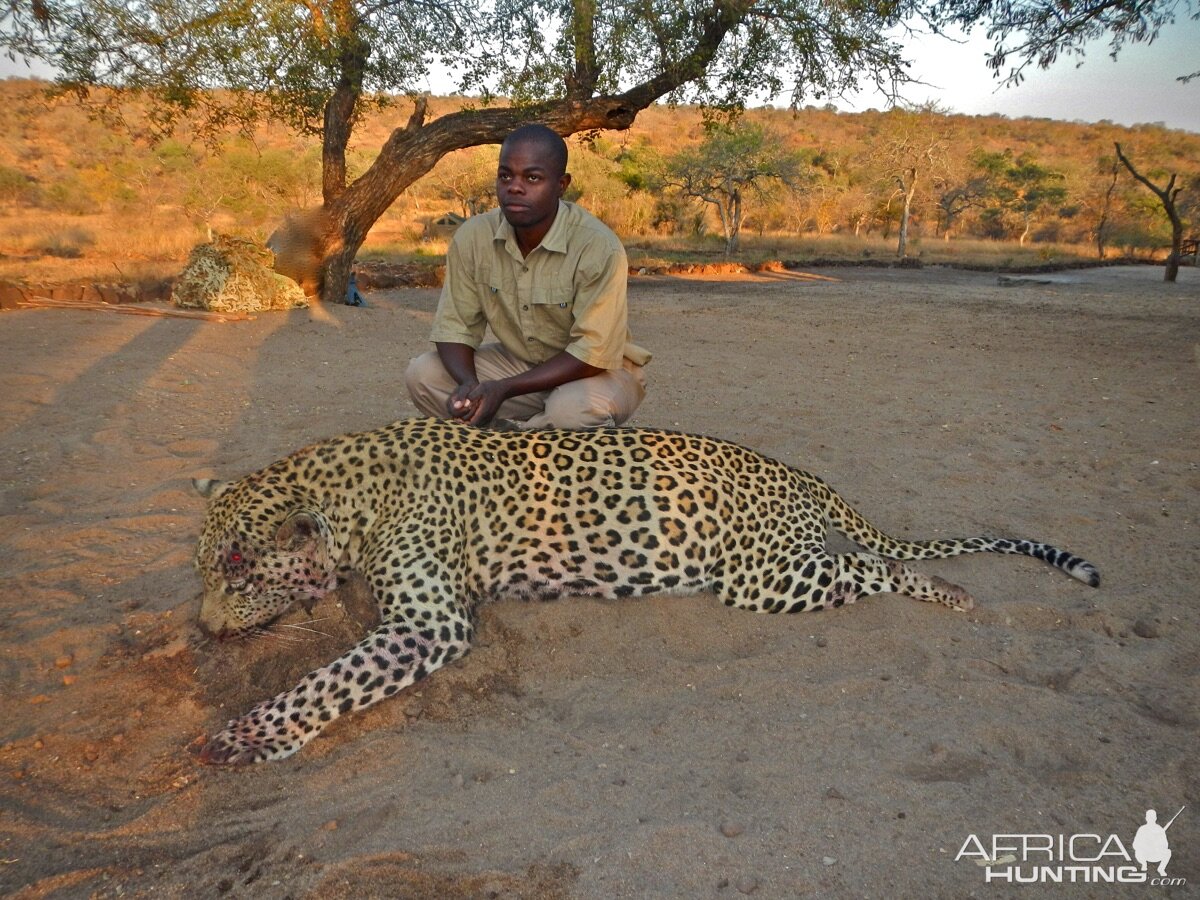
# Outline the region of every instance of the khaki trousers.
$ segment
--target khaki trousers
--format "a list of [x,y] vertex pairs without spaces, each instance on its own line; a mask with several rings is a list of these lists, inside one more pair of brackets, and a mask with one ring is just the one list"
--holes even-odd
[[[570,382],[552,390],[513,397],[500,406],[496,417],[512,420],[525,429],[580,429],[623,424],[640,404],[645,394],[645,384],[642,368],[625,359],[623,369],[606,371],[599,375]],[[444,367],[436,351],[430,351],[414,359],[406,370],[406,385],[416,407],[422,414],[444,418],[449,416],[447,404],[457,384]],[[497,380],[522,374],[534,366],[515,357],[498,344],[485,344],[475,352],[475,368],[480,381]]]

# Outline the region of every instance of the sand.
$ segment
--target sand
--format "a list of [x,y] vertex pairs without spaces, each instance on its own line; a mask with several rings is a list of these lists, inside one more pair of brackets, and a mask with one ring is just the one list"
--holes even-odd
[[[634,423],[724,436],[822,475],[885,531],[914,539],[993,533],[1047,540],[1096,562],[1105,580],[1097,591],[1031,559],[986,555],[918,565],[971,590],[980,605],[966,614],[892,595],[821,614],[766,616],[725,609],[709,595],[487,606],[474,653],[397,697],[342,720],[292,759],[235,771],[201,766],[196,740],[349,646],[365,618],[354,590],[321,604],[310,632],[282,629],[271,639],[223,645],[201,641],[194,626],[200,584],[190,559],[204,509],[191,477],[238,477],[312,441],[413,414],[401,380],[408,359],[426,347],[434,290],[375,291],[368,308],[320,307],[227,324],[49,309],[0,313],[0,645],[4,688],[0,737],[0,892],[23,897],[979,897],[1029,896],[1032,889],[985,882],[986,869],[959,853],[971,834],[990,848],[992,834],[1116,834],[1127,848],[1146,811],[1188,807],[1171,828],[1171,876],[1188,882],[1153,894],[1180,897],[1200,884],[1198,561],[1200,271],[1185,269],[1173,287],[1153,268],[1088,269],[1049,283],[1000,284],[994,273],[849,268],[706,278],[640,277],[631,282],[632,324],[638,341],[654,351],[649,394]],[[1069,896],[1145,896],[1150,886],[1078,885]]]

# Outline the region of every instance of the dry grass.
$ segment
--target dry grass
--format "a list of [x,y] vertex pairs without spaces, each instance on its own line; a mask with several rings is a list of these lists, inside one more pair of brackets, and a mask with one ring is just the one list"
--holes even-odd
[[[43,212],[0,215],[0,279],[33,282],[75,281],[130,282],[167,278],[179,273],[192,246],[207,240],[207,233],[168,209],[141,216],[114,213],[80,216]],[[894,262],[897,241],[883,236],[744,234],[735,260],[751,265],[773,260],[793,261]],[[911,240],[909,254],[925,263],[988,267],[1001,269],[1096,260],[1094,248],[1081,245],[1038,244],[1023,248],[1014,243],[968,239],[925,239]],[[424,239],[421,221],[393,213],[381,220],[362,247],[360,258],[400,263],[442,264],[448,245],[447,238]],[[639,236],[626,239],[631,265],[652,267],[684,262],[716,262],[724,260],[723,242],[718,236],[694,237]],[[263,241],[262,229],[246,230],[230,220],[227,231]]]
[[178,273],[191,248],[206,236],[192,225],[165,212],[141,216],[126,214],[98,214],[81,216],[27,210],[0,216],[0,279],[30,282],[83,281],[112,282],[163,278]]
[[[917,239],[909,242],[908,255],[920,259],[921,263],[992,267],[1000,269],[1060,263],[1076,263],[1096,260],[1095,249],[1089,246],[1040,244],[1022,247],[1015,243],[969,239]],[[896,239],[873,235],[858,237],[850,235],[812,235],[744,234],[741,238],[741,248],[733,259],[751,265],[773,260],[794,261],[827,260],[842,262],[896,261]],[[652,266],[683,262],[711,262],[723,260],[723,239],[714,236],[705,238],[639,237],[626,242],[631,264],[637,266]]]

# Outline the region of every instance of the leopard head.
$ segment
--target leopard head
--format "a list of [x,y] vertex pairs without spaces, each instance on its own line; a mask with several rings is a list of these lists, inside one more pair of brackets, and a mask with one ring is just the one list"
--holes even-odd
[[298,496],[280,484],[269,484],[253,476],[228,484],[209,481],[193,482],[198,491],[210,500],[194,560],[205,585],[198,622],[205,632],[219,638],[242,636],[278,617],[297,602],[310,606],[337,585],[333,529],[324,510],[310,499]]

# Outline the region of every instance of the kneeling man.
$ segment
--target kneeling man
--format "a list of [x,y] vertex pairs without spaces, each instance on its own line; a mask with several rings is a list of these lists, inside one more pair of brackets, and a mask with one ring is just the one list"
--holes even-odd
[[[642,370],[651,354],[632,343],[627,322],[627,259],[620,241],[608,227],[580,207],[560,199],[572,180],[567,171],[567,146],[561,137],[543,125],[528,125],[513,131],[501,146],[496,186],[500,208],[467,220],[456,232],[447,255],[446,275],[431,336],[436,349],[413,360],[405,376],[409,392],[421,413],[485,426],[498,416],[525,428],[587,428],[623,423],[639,405],[646,391]],[[498,343],[482,344],[486,327],[490,327]]]

